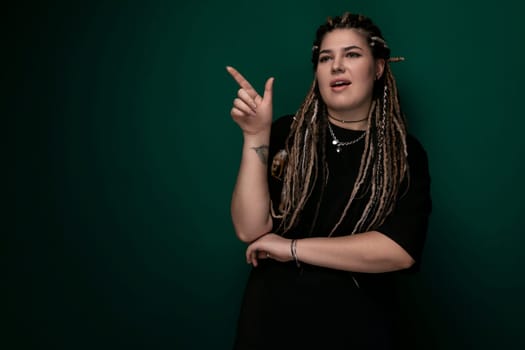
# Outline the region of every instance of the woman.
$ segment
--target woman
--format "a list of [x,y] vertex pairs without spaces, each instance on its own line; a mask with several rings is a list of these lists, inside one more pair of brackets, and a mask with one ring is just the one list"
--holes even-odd
[[396,306],[392,277],[396,271],[416,269],[420,260],[431,210],[430,183],[426,153],[418,141],[407,133],[406,124],[399,102],[396,84],[389,65],[394,60],[379,28],[366,16],[347,13],[327,20],[317,31],[312,51],[312,61],[315,74],[314,82],[302,105],[295,114],[272,120],[272,78],[267,80],[263,96],[259,95],[245,78],[231,66],[226,68],[240,86],[230,114],[243,131],[244,143],[240,168],[231,203],[232,219],[238,238],[247,243],[246,258],[253,266],[246,288],[241,308],[235,344],[236,349],[314,348],[319,349],[390,349],[394,347]]

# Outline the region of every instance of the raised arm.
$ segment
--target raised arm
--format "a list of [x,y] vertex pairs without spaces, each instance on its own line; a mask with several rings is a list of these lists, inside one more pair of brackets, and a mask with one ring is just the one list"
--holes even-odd
[[272,94],[273,78],[267,79],[263,96],[259,95],[249,82],[233,67],[225,67],[230,74],[240,86],[237,96],[234,100],[231,115],[234,121],[238,124],[242,131],[244,139],[240,166],[231,201],[231,212],[233,224],[238,238],[244,242],[251,242],[270,231],[272,227],[272,219],[270,213],[270,199],[267,181],[268,151],[272,118]]

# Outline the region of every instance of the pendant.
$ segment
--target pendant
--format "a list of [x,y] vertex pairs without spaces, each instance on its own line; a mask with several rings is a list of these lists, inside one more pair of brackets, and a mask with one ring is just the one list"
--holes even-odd
[[332,143],[335,147],[336,145],[336,152],[339,153],[340,153],[341,149],[340,143],[339,140],[335,139],[333,139]]

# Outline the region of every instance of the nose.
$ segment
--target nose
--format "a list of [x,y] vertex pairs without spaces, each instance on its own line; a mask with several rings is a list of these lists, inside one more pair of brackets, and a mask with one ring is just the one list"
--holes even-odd
[[344,65],[343,62],[342,57],[338,56],[335,56],[332,62],[332,73],[340,73],[345,71]]

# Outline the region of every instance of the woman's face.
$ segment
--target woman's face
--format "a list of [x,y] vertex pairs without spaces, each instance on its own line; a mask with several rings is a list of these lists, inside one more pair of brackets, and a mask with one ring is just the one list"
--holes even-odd
[[321,43],[318,65],[316,71],[316,76],[320,92],[331,116],[362,118],[367,116],[372,99],[374,80],[383,73],[384,65],[384,59],[375,60],[373,56],[365,35],[353,29],[335,29],[325,35]]

